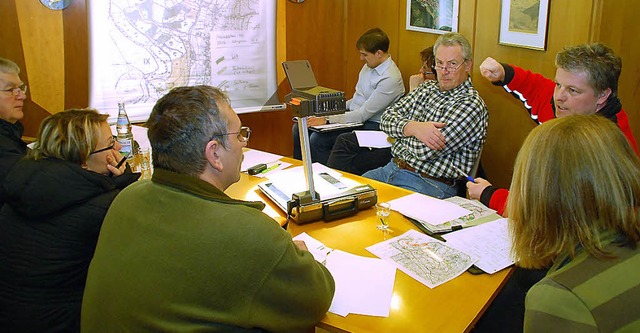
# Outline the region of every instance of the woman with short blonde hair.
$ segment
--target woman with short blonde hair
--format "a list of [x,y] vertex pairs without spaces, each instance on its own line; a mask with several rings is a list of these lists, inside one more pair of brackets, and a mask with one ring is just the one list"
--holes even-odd
[[35,146],[24,159],[17,162],[8,174],[5,183],[7,201],[0,211],[0,309],[0,327],[10,332],[79,332],[81,303],[88,268],[94,252],[99,232],[108,208],[118,192],[136,180],[140,176],[124,166],[116,167],[123,158],[118,151],[121,147],[114,139],[107,121],[108,116],[91,109],[74,109],[48,116],[41,124]]
[[640,253],[636,247],[640,237],[640,161],[619,128],[611,121],[600,115],[578,115],[551,120],[534,129],[526,139],[517,157],[507,207],[513,241],[513,251],[519,266],[527,268],[543,268],[552,266],[547,275],[528,292],[525,304],[525,331],[615,331],[624,327],[639,329],[640,317]]

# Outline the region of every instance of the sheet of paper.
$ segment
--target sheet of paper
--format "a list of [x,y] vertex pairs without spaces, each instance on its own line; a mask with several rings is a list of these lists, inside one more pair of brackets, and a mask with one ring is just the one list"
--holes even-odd
[[[312,163],[314,184],[316,192],[320,194],[320,199],[325,199],[333,197],[353,187],[361,185],[358,182],[345,178],[339,173],[319,163]],[[269,180],[284,194],[284,196],[290,199],[293,194],[307,190],[306,179],[303,166],[290,168],[268,175]],[[328,180],[331,176],[340,183],[332,183]],[[330,176],[322,175],[324,173]]]
[[313,256],[315,260],[321,263],[325,263],[328,254],[330,254],[333,250],[322,243],[308,235],[305,231],[293,238],[293,240],[300,240],[304,241],[309,251]]
[[434,288],[462,274],[476,262],[478,258],[463,252],[446,244],[415,230],[409,230],[403,234],[367,248],[368,251],[390,263],[413,278],[429,287]]
[[392,146],[388,140],[388,136],[385,132],[381,131],[361,131],[357,130],[352,132],[355,132],[360,147],[381,148],[386,148]]
[[327,258],[326,267],[331,272],[336,284],[336,291],[329,311],[340,315],[347,313],[385,317],[389,316],[396,269],[393,265],[378,258],[369,258],[355,255],[335,249]]
[[418,193],[414,193],[403,197],[389,201],[393,210],[397,211],[406,216],[434,225],[438,225],[470,214],[470,211],[453,203],[431,197]]
[[331,273],[336,284],[336,291],[329,311],[344,317],[350,313],[385,317],[389,316],[395,276],[396,268],[387,262],[376,258],[367,258],[332,249],[303,232],[292,239],[297,240],[303,240],[316,261],[324,264]]
[[462,197],[454,196],[443,200],[449,202],[450,202],[470,211],[471,213],[450,221],[437,225],[432,225],[420,221],[416,221],[433,233],[449,231],[457,227],[464,227],[471,225],[477,224],[477,221],[483,218],[496,213],[496,211],[488,208],[478,201],[476,200],[470,200]]
[[244,172],[249,168],[257,164],[263,163],[268,164],[273,164],[278,160],[283,157],[283,156],[257,150],[251,149],[244,152],[244,157],[243,161],[241,165],[241,171]]
[[478,256],[480,259],[475,265],[487,273],[492,274],[514,264],[515,261],[511,255],[511,239],[508,232],[508,219],[503,218],[447,234],[441,237],[447,240],[447,244],[454,246],[465,252]]

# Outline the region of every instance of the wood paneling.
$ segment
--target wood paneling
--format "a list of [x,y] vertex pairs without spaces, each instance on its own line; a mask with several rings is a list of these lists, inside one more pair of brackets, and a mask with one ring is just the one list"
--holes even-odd
[[43,108],[53,113],[62,111],[64,107],[64,86],[58,83],[64,81],[64,45],[62,29],[62,12],[48,9],[39,2],[33,1],[17,1],[16,6],[18,17],[21,23],[21,37],[29,41],[28,43],[23,42],[23,50],[26,67],[30,69],[29,85],[30,99]]
[[[610,46],[622,56],[624,64],[619,93],[628,113],[634,133],[640,135],[640,114],[634,111],[640,109],[640,61],[640,26],[636,24],[634,14],[640,11],[640,2],[633,0],[608,1],[602,0],[551,0],[547,51],[538,51],[499,45],[500,0],[464,0],[460,2],[459,29],[471,42],[474,50],[473,82],[489,106],[490,115],[488,140],[481,160],[490,180],[501,186],[509,186],[514,158],[524,138],[535,125],[520,103],[501,89],[486,82],[478,73],[477,67],[488,56],[539,72],[553,79],[555,71],[554,55],[564,46],[599,40]],[[425,47],[433,44],[439,35],[405,30],[406,1],[370,0],[333,0],[327,1],[309,0],[297,5],[285,0],[277,0],[278,11],[277,56],[279,63],[285,60],[309,59],[321,85],[345,91],[348,97],[352,96],[362,63],[354,46],[355,41],[367,29],[378,26],[389,35],[391,42],[390,51],[406,82],[421,66],[418,54]],[[64,63],[51,65],[64,69],[63,75],[54,82],[64,88],[64,107],[82,107],[88,105],[88,35],[86,11],[86,0],[75,0],[70,8],[63,11]],[[43,56],[59,48],[59,42],[41,44],[25,33],[28,29],[21,26],[32,21],[17,15],[16,0],[0,1],[0,11],[4,17],[0,21],[0,41],[4,47],[0,55],[14,60],[22,69],[21,78],[30,85],[30,78],[51,76],[51,72],[25,60],[25,50],[38,50]],[[241,120],[255,131],[249,146],[286,155],[291,155],[291,111],[260,113],[241,115]],[[50,113],[58,110],[46,110],[29,100],[25,106],[25,125],[27,135],[34,136],[41,120]],[[282,99],[290,90],[278,63],[279,93]],[[40,31],[47,31],[54,23],[43,20],[38,22]]]
[[637,22],[637,14],[640,10],[640,1],[632,0],[609,1],[601,0],[601,12],[599,24],[599,30],[595,39],[611,47],[622,58],[623,68],[619,82],[619,89],[618,93],[624,108],[628,115],[635,138],[640,139],[640,94],[640,26]]
[[[15,62],[21,69],[20,78],[28,85],[30,85],[29,76],[44,75],[48,75],[48,73],[39,73],[36,69],[32,69],[27,66],[25,60],[23,46],[23,41],[28,44],[29,40],[22,32],[21,24],[27,24],[26,22],[22,23],[19,19],[16,4],[16,0],[5,0],[0,2],[0,12],[2,16],[0,20],[0,44],[2,47],[0,50],[0,55]],[[49,115],[47,111],[30,99],[32,92],[29,91],[23,107],[25,116],[21,121],[25,129],[24,136],[35,137],[40,123],[42,119]]]
[[83,108],[89,106],[89,34],[86,2],[76,0],[68,8],[63,11],[63,28],[65,39],[64,47],[65,55],[65,109],[74,108]]
[[499,61],[516,65],[542,74],[553,79],[555,75],[554,59],[556,54],[564,46],[589,42],[592,0],[555,0],[550,2],[550,9],[547,45],[546,51],[539,51],[516,47],[499,45],[500,0],[478,0],[476,13],[474,71],[471,76],[475,86],[489,107],[489,127],[487,141],[482,156],[482,164],[490,181],[495,185],[506,187],[510,184],[515,158],[524,139],[535,126],[522,104],[502,89],[491,84],[482,77],[477,69],[483,60],[490,56]]

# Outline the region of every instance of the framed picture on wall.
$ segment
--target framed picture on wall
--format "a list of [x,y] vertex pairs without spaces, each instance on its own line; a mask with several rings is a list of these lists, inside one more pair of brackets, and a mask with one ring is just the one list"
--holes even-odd
[[441,34],[448,32],[458,32],[458,22],[459,0],[407,0],[406,29],[409,30]]
[[549,9],[549,0],[502,0],[500,25],[499,44],[533,49],[536,50],[545,50],[547,33]]

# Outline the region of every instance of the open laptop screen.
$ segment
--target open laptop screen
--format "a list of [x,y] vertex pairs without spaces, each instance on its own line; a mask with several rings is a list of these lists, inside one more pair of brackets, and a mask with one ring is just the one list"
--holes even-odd
[[297,60],[293,61],[289,61],[283,62],[283,67],[286,74],[288,80],[292,89],[301,90],[312,88],[318,86],[315,76],[313,72],[310,64],[308,60]]

